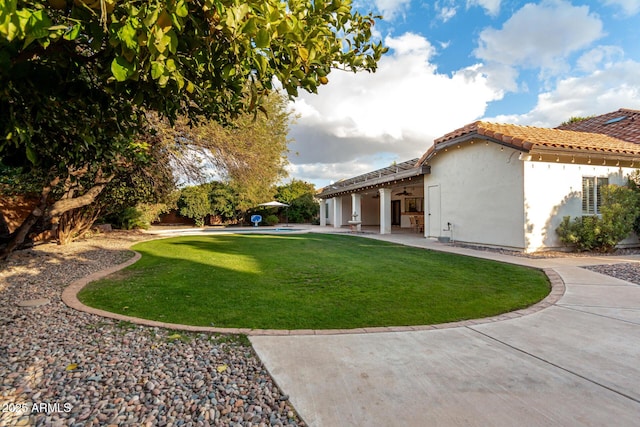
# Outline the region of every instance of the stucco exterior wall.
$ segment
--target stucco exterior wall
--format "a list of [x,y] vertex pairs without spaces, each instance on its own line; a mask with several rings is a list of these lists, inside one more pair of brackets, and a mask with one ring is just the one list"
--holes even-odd
[[524,187],[526,216],[525,217],[525,238],[527,251],[545,250],[563,247],[555,231],[564,216],[577,217],[582,215],[582,177],[607,177],[609,184],[624,185],[633,169],[612,166],[569,164],[548,162],[524,161]]
[[331,198],[325,201],[326,205],[325,212],[322,212],[321,215],[326,215],[326,224],[329,225],[333,225],[334,222],[333,217],[333,208],[334,200],[335,199]]
[[[463,144],[459,148],[453,147],[441,152],[429,161],[431,168],[431,174],[425,176],[424,191],[426,209],[425,216],[425,236],[430,237],[450,237],[452,240],[482,245],[506,247],[525,250],[524,227],[524,199],[523,190],[524,184],[523,163],[519,158],[519,151],[484,141]],[[447,228],[447,223],[452,223],[451,231],[442,231]],[[437,201],[436,192],[439,192],[439,208]],[[439,217],[439,223],[435,224]]]

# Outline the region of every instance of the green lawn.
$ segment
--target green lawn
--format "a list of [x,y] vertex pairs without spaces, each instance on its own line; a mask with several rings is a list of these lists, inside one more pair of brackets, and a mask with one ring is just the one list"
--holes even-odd
[[408,247],[354,236],[313,234],[287,235],[246,234],[181,237],[140,243],[132,247],[143,255],[137,263],[103,280],[89,284],[79,294],[79,299],[87,305],[119,313],[161,321],[204,326],[285,329],[321,329],[434,324],[490,316],[529,306],[545,297],[551,288],[546,277],[541,271],[507,264]]

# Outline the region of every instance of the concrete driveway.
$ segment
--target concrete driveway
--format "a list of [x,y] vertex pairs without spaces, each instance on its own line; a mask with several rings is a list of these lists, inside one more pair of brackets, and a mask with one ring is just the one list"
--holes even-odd
[[[436,330],[340,335],[286,336],[258,336],[250,338],[259,356],[306,423],[312,426],[640,426],[640,286],[576,267],[581,264],[608,263],[617,259],[570,258],[547,260],[533,260],[490,253],[475,253],[489,258],[541,267],[551,267],[565,280],[566,292],[555,304],[541,311],[514,319]],[[408,243],[423,246],[430,245],[422,238]],[[450,251],[472,253],[458,248],[445,249]]]

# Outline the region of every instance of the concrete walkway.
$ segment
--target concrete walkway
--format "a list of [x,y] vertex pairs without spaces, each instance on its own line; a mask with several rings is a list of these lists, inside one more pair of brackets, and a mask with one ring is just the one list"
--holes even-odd
[[273,377],[304,420],[312,426],[640,426],[640,286],[583,269],[579,265],[640,261],[639,257],[615,257],[531,259],[441,245],[418,236],[393,234],[388,236],[372,235],[368,237],[542,268],[552,268],[565,282],[566,292],[556,303],[543,310],[514,319],[435,330],[342,335],[250,337],[253,346]]

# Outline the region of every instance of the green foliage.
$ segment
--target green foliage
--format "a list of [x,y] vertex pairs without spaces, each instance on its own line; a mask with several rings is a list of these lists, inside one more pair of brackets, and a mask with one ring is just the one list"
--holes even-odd
[[[640,170],[635,170],[629,177],[628,183],[627,185],[631,190],[635,192],[638,197],[639,202],[640,200]],[[633,229],[637,236],[640,236],[640,214],[638,214],[634,220]]]
[[41,177],[36,174],[25,172],[26,168],[20,167],[15,167],[7,166],[0,162],[0,195],[4,196],[36,194],[40,191]]
[[271,226],[273,226],[279,223],[279,218],[275,215],[271,214],[271,215],[266,216],[263,221],[264,221],[266,225]]
[[[376,17],[352,11],[350,0],[314,1],[249,0],[240,2],[233,0],[1,0],[0,5],[0,160],[6,165],[26,168],[25,173],[37,171],[47,204],[37,211],[48,220],[91,203],[112,179],[153,157],[152,148],[144,137],[149,131],[148,113],[153,112],[175,124],[179,117],[187,117],[191,123],[213,120],[226,124],[242,112],[264,112],[276,78],[289,97],[296,97],[300,88],[313,93],[326,82],[333,67],[354,71],[374,71],[385,47],[370,40]],[[255,182],[242,183],[241,193],[253,196],[238,201],[238,209],[245,210],[251,206],[259,189]],[[31,217],[17,239],[22,239],[34,222]]]
[[572,116],[566,121],[562,122],[560,126],[562,126],[579,122],[586,120],[595,116],[578,117],[580,116]]
[[237,195],[232,187],[227,184],[219,182],[215,182],[210,184],[209,198],[213,214],[219,216],[223,222],[231,222],[235,220],[237,215],[236,207],[237,203]]
[[564,217],[562,222],[556,230],[562,242],[567,245],[573,246],[580,251],[612,252],[619,242],[628,237],[640,212],[640,199],[639,194],[627,187],[623,186],[608,185],[603,187],[602,202],[600,209],[601,216],[590,216],[576,217],[573,221],[569,216]]
[[206,184],[187,187],[181,190],[181,193],[177,203],[180,215],[195,220],[196,226],[200,227],[204,226],[204,220],[206,216],[212,214],[213,211],[209,197],[210,185]]
[[18,150],[21,158],[37,165],[44,155],[54,155],[57,150],[67,156],[88,159],[93,155],[100,159],[126,151],[134,136],[144,130],[144,118],[140,110],[156,111],[172,120],[183,114],[193,120],[202,117],[224,120],[243,110],[257,111],[276,78],[290,96],[297,96],[299,88],[315,93],[335,66],[352,71],[374,71],[385,48],[370,41],[375,17],[352,11],[350,0],[314,1],[251,0],[242,2],[211,0],[74,1],[65,3],[37,0],[7,0],[0,3],[0,131],[8,143],[0,144],[0,152],[10,147]]
[[562,243],[566,245],[575,247],[579,251],[588,251],[593,250],[600,245],[598,238],[601,234],[601,229],[599,225],[599,218],[596,216],[589,216],[577,217],[572,221],[570,216],[565,216],[556,231],[559,236]]
[[121,213],[120,218],[120,224],[122,228],[127,230],[138,229],[147,229],[150,227],[150,223],[146,222],[143,216],[143,212],[139,210],[135,207],[128,207]]
[[[210,177],[202,175],[202,171],[213,168],[222,181],[214,185],[211,197],[215,212],[225,221],[234,221],[261,202],[273,198],[273,184],[286,176],[289,125],[291,117],[286,98],[277,92],[265,98],[263,106],[268,114],[255,117],[251,114],[240,115],[224,126],[214,121],[204,121],[193,127],[185,118],[181,118],[172,126],[166,121],[154,120],[154,128],[162,145],[173,152],[172,164],[176,165],[183,175],[196,182],[205,182]],[[194,157],[202,159],[207,164],[194,161]]]
[[135,207],[141,214],[141,218],[142,222],[149,225],[154,222],[159,221],[161,215],[168,212],[175,207],[176,201],[172,202],[174,203],[169,202],[165,203],[140,203]]
[[294,223],[304,223],[313,222],[318,215],[319,211],[319,206],[314,197],[315,193],[315,185],[299,180],[293,179],[289,184],[278,186],[276,190],[276,199],[290,205],[287,209],[288,221]]

